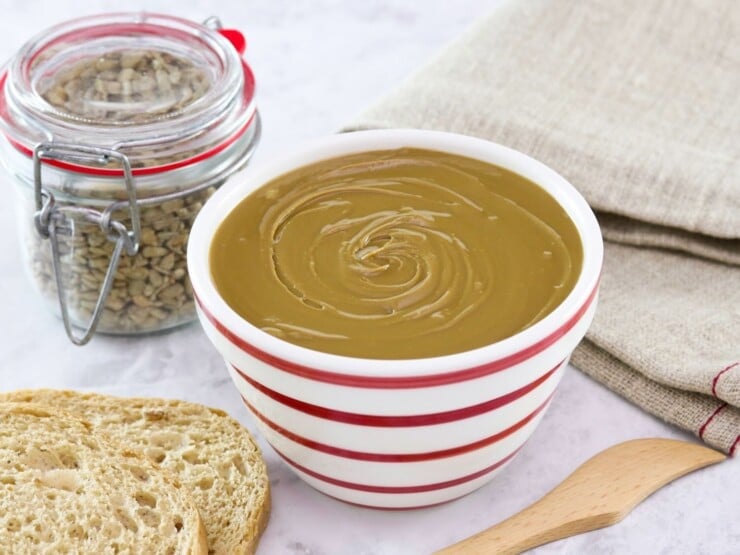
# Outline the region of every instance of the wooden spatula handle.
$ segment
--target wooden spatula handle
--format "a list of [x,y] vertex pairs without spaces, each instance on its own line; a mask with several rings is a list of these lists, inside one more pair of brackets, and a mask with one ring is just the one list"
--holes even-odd
[[626,442],[607,449],[584,463],[558,486],[534,504],[504,521],[472,537],[439,551],[436,555],[501,555],[516,554],[540,545],[577,534],[611,525],[619,521],[636,505],[653,492],[678,477],[692,471],[725,459],[723,454],[700,445],[668,439],[641,439]]
[[438,552],[437,555],[515,555],[537,546],[611,524],[612,520],[605,515],[602,523],[597,522],[591,517],[574,520],[566,507],[560,506],[562,498],[550,494],[512,517],[473,536]]

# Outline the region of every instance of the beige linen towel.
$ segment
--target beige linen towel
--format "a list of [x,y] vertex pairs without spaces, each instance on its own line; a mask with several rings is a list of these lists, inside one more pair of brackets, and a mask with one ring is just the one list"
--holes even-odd
[[405,127],[440,129],[483,137],[522,150],[559,171],[581,191],[597,213],[607,243],[599,309],[587,337],[571,359],[577,367],[651,413],[692,432],[711,445],[732,453],[740,440],[740,194],[740,10],[735,0],[587,0],[504,0],[495,11],[384,99],[359,116],[348,128]]

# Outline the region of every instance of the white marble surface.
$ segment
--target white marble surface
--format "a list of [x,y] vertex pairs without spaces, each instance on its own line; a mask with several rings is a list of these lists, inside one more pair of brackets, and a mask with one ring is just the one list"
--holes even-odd
[[[255,163],[311,138],[331,133],[365,105],[377,98],[495,5],[496,1],[328,0],[225,0],[206,3],[189,0],[151,0],[127,3],[124,7],[174,13],[199,20],[217,13],[227,25],[241,28],[249,38],[248,58],[258,78],[258,100],[266,128]],[[424,554],[474,533],[528,505],[555,485],[580,463],[603,448],[626,439],[650,436],[692,438],[645,414],[575,370],[569,369],[546,417],[518,458],[487,486],[463,499],[435,508],[406,512],[381,512],[353,507],[325,497],[299,481],[261,439],[273,486],[273,513],[258,553],[309,555],[352,554],[377,555]],[[223,408],[256,433],[254,422],[240,402],[221,361],[196,323],[166,334],[140,338],[97,337],[84,349],[69,345],[59,321],[41,305],[22,273],[11,201],[0,203],[0,283],[3,294],[0,316],[0,390],[42,386],[68,387],[120,394],[178,397]],[[619,525],[538,548],[537,554],[593,553],[740,554],[740,464],[735,460],[692,474],[662,489],[639,506]],[[80,1],[0,0],[0,59],[7,59],[29,36],[69,16],[121,9],[123,4],[111,1]],[[6,200],[11,199],[11,183],[4,183]]]

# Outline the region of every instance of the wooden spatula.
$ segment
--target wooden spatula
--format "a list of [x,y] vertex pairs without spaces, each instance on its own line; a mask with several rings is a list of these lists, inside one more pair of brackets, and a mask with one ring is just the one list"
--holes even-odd
[[581,533],[612,525],[622,520],[637,504],[664,485],[685,474],[725,459],[723,453],[692,443],[666,439],[639,439],[618,444],[599,453],[578,468],[558,486],[538,501],[506,520],[476,535],[437,552],[437,555],[494,555],[516,554],[540,545]]

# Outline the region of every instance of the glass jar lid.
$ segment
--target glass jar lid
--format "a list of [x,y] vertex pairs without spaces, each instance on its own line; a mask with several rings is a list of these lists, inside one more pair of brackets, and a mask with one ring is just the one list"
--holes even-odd
[[[81,18],[55,26],[27,42],[0,74],[0,129],[17,149],[29,155],[39,143],[77,144],[113,150],[126,155],[135,173],[148,174],[178,168],[217,154],[233,143],[246,131],[255,115],[253,74],[236,49],[243,48],[243,37],[233,31],[223,31],[172,16],[144,13],[123,13]],[[83,160],[46,160],[56,166],[83,173],[120,175],[122,171],[118,164],[87,163]]]

